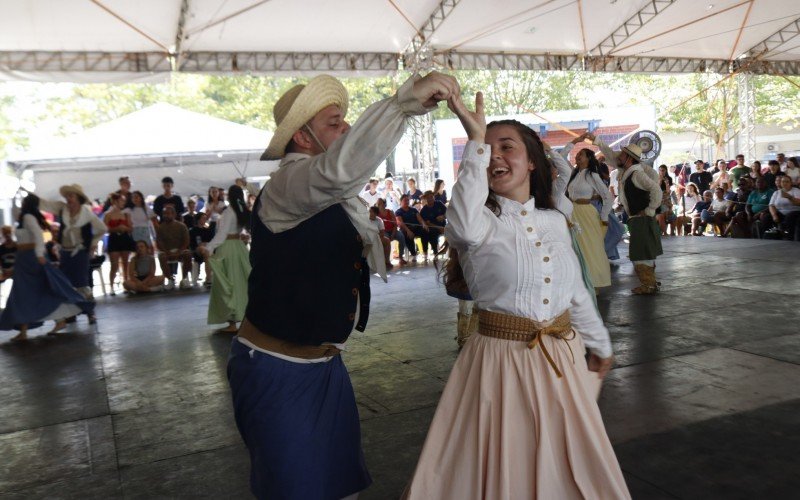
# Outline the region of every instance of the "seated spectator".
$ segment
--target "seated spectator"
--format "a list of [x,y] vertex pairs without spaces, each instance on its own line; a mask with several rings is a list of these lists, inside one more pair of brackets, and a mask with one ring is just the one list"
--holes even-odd
[[775,160],[770,160],[768,164],[768,171],[762,175],[765,180],[768,188],[776,189],[776,190],[781,188],[781,185],[777,178],[786,175],[785,173],[780,170],[780,164]]
[[190,239],[187,227],[181,222],[176,220],[176,208],[172,205],[164,205],[162,213],[162,219],[156,231],[156,239],[159,252],[159,261],[163,272],[168,281],[166,289],[171,290],[175,287],[175,277],[169,263],[180,263],[182,267],[182,280],[179,288],[189,288],[190,283],[188,278],[191,270],[191,252],[189,248]]
[[716,230],[715,234],[724,235],[725,229],[730,219],[727,215],[727,209],[733,203],[725,198],[725,190],[721,187],[717,187],[714,192],[714,197],[712,201],[710,210],[704,215],[701,214],[701,218],[705,218],[702,222],[706,223],[711,223]]
[[0,281],[4,281],[12,276],[17,249],[17,244],[14,238],[14,231],[12,226],[4,225],[1,229],[3,241],[0,245]]
[[405,235],[398,229],[396,216],[394,212],[387,208],[386,202],[383,198],[379,198],[375,205],[379,211],[378,215],[384,223],[385,232],[384,235],[392,241],[397,241],[399,250],[398,255],[400,265],[404,265],[408,263],[404,258],[406,243]]
[[[205,277],[205,287],[210,288],[212,281],[212,272],[210,267],[204,254],[201,250],[206,244],[212,240],[215,234],[215,225],[208,223],[208,216],[204,211],[197,214],[196,225],[189,229],[190,243],[190,249],[192,253],[193,260],[198,264],[198,268],[204,265]],[[193,281],[197,284],[197,278],[193,275]]]
[[[118,179],[120,189],[113,193],[124,196],[126,201],[125,208],[134,208],[131,192],[131,182],[128,176],[123,176]],[[102,213],[108,212],[112,205],[111,195],[106,200],[102,207]],[[95,214],[99,216],[101,214]]]
[[789,176],[794,186],[800,187],[800,160],[798,160],[798,157],[789,157],[786,162],[786,168],[783,170],[786,175]]
[[390,257],[391,255],[391,242],[390,238],[386,236],[385,225],[384,221],[379,216],[379,209],[376,205],[369,208],[369,217],[370,219],[376,227],[384,249],[385,263],[387,270],[393,267]]
[[762,176],[764,172],[761,164],[758,160],[754,160],[750,167],[750,170],[747,175],[750,179],[754,182],[757,178]]
[[[709,190],[704,191],[702,200],[696,203],[692,211],[692,222],[691,235],[696,236],[703,236],[707,222],[708,217],[708,213],[711,208],[713,197],[712,192]],[[703,216],[704,212],[706,215],[705,219]]]
[[759,238],[763,236],[763,233],[771,227],[773,221],[769,209],[769,204],[775,189],[769,188],[764,177],[756,179],[755,188],[750,194],[745,208],[748,216],[748,222],[753,223],[753,236]]
[[363,191],[360,193],[360,197],[365,200],[369,207],[375,206],[378,200],[381,196],[378,190],[379,180],[378,178],[372,177]]
[[791,179],[788,175],[780,176],[781,189],[773,193],[769,205],[769,210],[774,223],[779,229],[788,232],[789,236],[795,241],[800,241],[800,189],[792,185]]
[[400,207],[395,212],[398,227],[404,234],[408,243],[407,248],[412,257],[416,257],[417,253],[415,242],[415,237],[418,236],[422,238],[424,234],[428,232],[428,225],[421,217],[418,210],[410,206],[410,197],[407,195],[402,195],[400,199]]
[[177,215],[184,213],[186,211],[181,197],[173,192],[174,182],[171,177],[167,176],[162,179],[163,194],[158,196],[153,203],[153,211],[160,220],[162,219],[164,207],[167,205],[172,205]]
[[381,192],[381,196],[386,202],[387,206],[390,210],[395,211],[400,207],[400,192],[394,188],[392,174],[388,174],[384,181],[384,186]]
[[722,236],[726,236],[730,235],[735,238],[746,238],[751,236],[750,222],[746,210],[747,201],[753,189],[753,182],[748,178],[743,178],[737,190],[733,192],[734,196],[728,199],[731,203],[726,210],[726,216],[731,220]]
[[435,182],[433,192],[435,201],[441,202],[446,205],[448,203],[447,194],[445,188],[445,181],[442,179],[437,179]]
[[411,205],[414,206],[421,204],[423,192],[417,188],[416,180],[412,176],[406,181],[408,188],[405,194],[409,196],[411,200]]
[[685,232],[685,226],[691,224],[695,206],[701,200],[697,185],[690,181],[686,186],[686,192],[679,197],[677,209],[673,207],[677,216],[674,223],[677,234],[682,236]]
[[141,293],[162,291],[163,287],[164,277],[156,274],[155,258],[150,254],[150,248],[148,242],[141,240],[136,242],[136,252],[132,257],[128,265],[128,279],[122,284],[125,290],[132,293]]
[[196,201],[191,198],[187,200],[187,211],[182,214],[182,221],[190,230],[196,223],[198,217],[198,213],[196,210]]
[[446,212],[447,208],[443,203],[435,201],[433,191],[426,191],[422,197],[424,204],[420,211],[420,217],[428,224],[428,232],[422,236],[422,244],[426,262],[427,260],[428,245],[430,244],[434,258],[435,259],[439,251],[439,238],[443,235],[446,222]]

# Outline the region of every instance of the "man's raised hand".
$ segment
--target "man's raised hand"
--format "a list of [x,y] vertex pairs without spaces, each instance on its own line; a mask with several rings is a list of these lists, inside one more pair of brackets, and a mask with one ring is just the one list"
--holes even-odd
[[453,95],[458,95],[460,92],[460,87],[457,81],[454,77],[434,71],[424,77],[414,82],[412,90],[413,94],[423,106],[429,108],[434,107],[440,102],[448,99]]

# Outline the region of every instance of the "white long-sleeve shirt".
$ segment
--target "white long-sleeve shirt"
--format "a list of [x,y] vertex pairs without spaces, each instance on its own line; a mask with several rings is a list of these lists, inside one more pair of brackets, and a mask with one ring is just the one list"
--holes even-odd
[[373,104],[361,116],[347,133],[332,143],[326,152],[314,156],[298,153],[288,153],[281,162],[279,170],[272,174],[261,195],[261,206],[258,215],[263,223],[273,232],[278,233],[291,229],[323,210],[337,203],[342,204],[350,220],[362,238],[365,255],[372,271],[387,279],[382,245],[374,225],[369,219],[367,207],[357,196],[374,171],[401,139],[410,117],[430,112],[415,98],[412,91],[413,84],[419,77],[415,74],[401,86],[396,95]]
[[602,203],[602,208],[600,212],[600,218],[603,222],[608,220],[608,216],[612,208],[613,200],[609,191],[598,174],[590,172],[587,168],[577,174],[568,187],[569,196],[571,200],[590,199],[596,195],[600,196]]
[[243,230],[242,226],[238,225],[236,214],[233,209],[227,207],[220,215],[220,217],[217,222],[215,234],[211,241],[206,244],[206,248],[209,253],[213,253],[217,247],[224,243],[229,235],[238,235]]
[[459,257],[470,292],[479,308],[546,322],[569,310],[573,325],[591,351],[604,358],[611,356],[612,350],[609,335],[582,280],[581,268],[572,246],[572,241],[565,217],[557,211],[536,209],[533,197],[524,204],[497,196],[502,211],[499,217],[483,205],[489,192],[486,170],[491,154],[489,145],[469,141],[465,148],[457,182],[454,186],[448,214],[448,224],[445,231],[448,240],[459,252]]
[[45,243],[43,237],[43,232],[36,218],[31,214],[24,214],[22,221],[22,226],[16,230],[17,244],[34,244],[34,252],[37,257],[43,257],[45,253]]
[[[655,216],[655,212],[661,204],[663,194],[659,185],[658,173],[651,165],[639,163],[632,166],[625,170],[619,178],[618,186],[618,196],[620,204],[624,207],[629,216],[635,216],[630,211],[624,189],[624,185],[628,178],[632,178],[634,186],[649,192],[649,203],[647,207],[644,211],[647,216]],[[594,143],[599,148],[606,158],[609,165],[616,166],[616,158],[619,153],[614,151],[599,138],[595,138]]]
[[[74,218],[70,215],[69,210],[66,203],[61,201],[51,201],[40,198],[40,209],[60,216],[62,220],[60,229],[61,237],[61,244],[62,248],[76,250],[84,248],[81,232],[81,228],[88,223],[91,224],[93,236],[89,247],[95,247],[103,237],[107,231],[107,227],[104,222],[97,217],[87,205],[81,205],[79,212]],[[91,249],[86,248],[87,251]]]

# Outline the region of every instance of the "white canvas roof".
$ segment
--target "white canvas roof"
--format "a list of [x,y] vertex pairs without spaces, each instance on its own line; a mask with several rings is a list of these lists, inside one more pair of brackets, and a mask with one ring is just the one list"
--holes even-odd
[[166,103],[159,103],[69,137],[54,140],[46,146],[19,154],[8,159],[8,165],[18,173],[28,169],[33,172],[37,191],[45,196],[57,196],[59,186],[70,183],[80,183],[90,197],[103,197],[116,188],[118,176],[129,175],[134,180],[134,189],[141,189],[145,195],[161,192],[160,179],[168,175],[174,178],[178,192],[185,195],[205,192],[210,185],[229,186],[237,177],[262,178],[277,168],[277,162],[260,162],[259,157],[271,137],[270,132],[185,110]]
[[316,72],[369,73],[394,71],[415,61],[408,56],[410,47],[418,48],[439,66],[454,69],[491,68],[514,69],[583,69],[607,71],[684,72],[709,70],[728,73],[744,61],[754,60],[747,71],[800,75],[800,4],[795,0],[425,0],[139,0],[0,0],[0,78],[48,80],[111,80],[148,78],[173,70],[206,72],[305,73]]

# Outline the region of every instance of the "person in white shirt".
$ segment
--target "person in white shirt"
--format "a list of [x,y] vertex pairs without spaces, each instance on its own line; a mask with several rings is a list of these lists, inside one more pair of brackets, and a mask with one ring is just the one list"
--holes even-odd
[[48,228],[48,224],[40,212],[40,199],[30,192],[23,200],[16,233],[17,239],[17,247],[13,278],[13,285],[5,308],[0,315],[0,330],[20,330],[11,341],[26,341],[29,328],[37,328],[48,320],[55,320],[56,324],[49,334],[54,334],[66,327],[66,318],[83,312],[89,314],[93,311],[94,303],[88,300],[74,289],[66,276],[57,268],[52,266],[45,256],[45,244],[42,230]]
[[[595,400],[601,379],[612,366],[612,351],[608,333],[593,302],[593,290],[587,290],[565,216],[554,208],[552,165],[536,132],[513,119],[485,124],[482,94],[477,95],[475,113],[468,111],[457,94],[448,103],[465,127],[468,138],[449,207],[448,241],[457,250],[462,274],[480,315],[478,334],[472,335],[457,358],[437,408],[413,476],[402,498],[415,500],[493,498],[585,498],[624,499],[630,497]],[[449,262],[445,278],[460,275]],[[589,349],[588,365],[582,353]]]
[[687,234],[684,226],[691,224],[696,204],[702,200],[697,185],[692,182],[688,182],[685,189],[685,194],[679,197],[677,207],[677,217],[674,223],[674,226],[678,235],[691,234],[691,231]]
[[[573,222],[578,225],[577,240],[587,265],[596,294],[600,289],[611,285],[610,266],[604,245],[605,236],[608,229],[608,221],[613,202],[610,192],[602,180],[599,169],[600,165],[591,149],[584,148],[577,153],[575,158],[577,165],[571,174],[567,189],[568,195],[573,204]],[[581,135],[569,143],[562,154],[568,154],[574,145],[584,140],[587,136]],[[601,204],[600,214],[591,203],[598,200]]]
[[786,166],[782,169],[785,173],[791,180],[794,186],[800,187],[800,160],[798,160],[798,157],[792,157],[787,159]]
[[641,149],[638,145],[632,143],[622,147],[618,154],[593,134],[588,134],[590,139],[617,168],[622,170],[619,193],[620,201],[628,216],[627,222],[630,234],[629,257],[634,264],[634,269],[641,284],[630,291],[636,295],[652,295],[658,292],[660,284],[655,275],[655,258],[663,253],[661,242],[661,232],[655,217],[656,211],[661,204],[663,195],[659,182],[659,174],[651,165],[642,164]]
[[395,211],[400,208],[400,199],[402,195],[399,190],[394,187],[393,182],[393,178],[390,176],[385,179],[383,187],[380,192],[381,196],[386,202],[387,207],[394,212]]
[[785,172],[788,166],[788,162],[786,157],[784,153],[778,153],[776,158],[780,166],[780,170],[784,172]]
[[378,189],[379,179],[374,177],[369,179],[369,184],[365,188],[359,195],[365,201],[369,207],[375,206],[378,199],[381,199],[381,195]]
[[780,176],[781,189],[773,193],[772,197],[769,204],[769,209],[773,222],[784,230],[787,231],[794,241],[800,241],[800,188],[793,187],[791,180],[788,175]]

